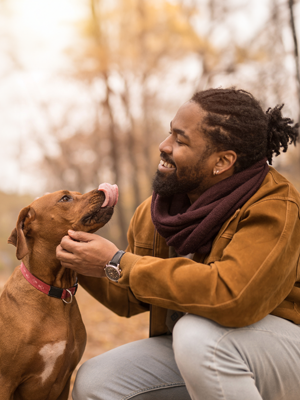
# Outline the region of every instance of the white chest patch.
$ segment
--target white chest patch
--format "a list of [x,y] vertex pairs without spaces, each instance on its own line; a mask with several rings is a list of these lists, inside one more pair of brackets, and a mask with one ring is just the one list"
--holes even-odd
[[66,340],[55,343],[50,343],[43,346],[39,353],[43,358],[43,360],[45,364],[44,370],[40,376],[42,379],[42,383],[44,383],[51,374],[55,365],[57,358],[64,353],[66,346]]

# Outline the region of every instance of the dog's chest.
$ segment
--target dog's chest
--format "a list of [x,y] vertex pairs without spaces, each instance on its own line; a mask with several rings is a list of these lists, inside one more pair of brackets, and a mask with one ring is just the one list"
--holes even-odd
[[27,379],[20,386],[17,391],[19,398],[29,400],[41,400],[45,398],[57,399],[67,384],[69,378],[80,359],[80,352],[74,341],[71,345],[67,340],[56,340],[58,341],[41,344],[42,345],[37,350],[33,365],[26,371]]
[[42,384],[50,377],[53,372],[58,359],[61,356],[65,353],[66,349],[66,340],[63,340],[56,343],[50,343],[46,344],[40,349],[39,353],[43,359],[44,363],[44,367],[42,372],[41,373],[40,377],[42,381]]

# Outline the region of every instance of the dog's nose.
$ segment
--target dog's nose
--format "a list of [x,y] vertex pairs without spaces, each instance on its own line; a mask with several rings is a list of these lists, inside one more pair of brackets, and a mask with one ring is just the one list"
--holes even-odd
[[107,206],[112,207],[116,205],[118,200],[118,187],[116,184],[112,185],[108,183],[103,183],[99,185],[98,190],[103,192],[105,195],[105,199],[101,207],[105,207]]

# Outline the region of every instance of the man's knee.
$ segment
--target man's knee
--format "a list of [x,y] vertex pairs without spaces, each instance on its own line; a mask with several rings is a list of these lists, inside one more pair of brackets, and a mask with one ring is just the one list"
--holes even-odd
[[211,326],[212,322],[202,317],[197,316],[189,314],[187,314],[180,319],[175,326],[173,332],[173,348],[175,353],[179,357],[188,351],[192,356],[197,348],[198,356],[202,349],[205,353],[205,348],[207,344],[206,341],[211,335]]
[[193,365],[197,365],[197,368],[208,366],[211,361],[210,358],[214,350],[217,341],[224,333],[224,328],[212,321],[202,317],[190,314],[187,314],[180,319],[175,326],[173,332],[173,346],[176,363],[183,374],[184,374],[184,370],[189,370],[193,368]]

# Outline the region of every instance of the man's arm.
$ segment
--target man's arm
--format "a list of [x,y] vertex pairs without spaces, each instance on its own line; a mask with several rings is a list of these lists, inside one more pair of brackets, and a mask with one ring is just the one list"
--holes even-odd
[[300,224],[298,207],[294,202],[274,199],[266,201],[262,200],[246,210],[231,241],[225,249],[221,258],[208,265],[194,262],[185,258],[176,258],[165,260],[153,257],[142,257],[128,253],[123,256],[120,265],[122,273],[119,285],[129,286],[137,299],[162,307],[195,314],[211,319],[225,326],[244,326],[254,323],[270,313],[288,296],[297,278],[297,265],[299,261],[299,248]]

